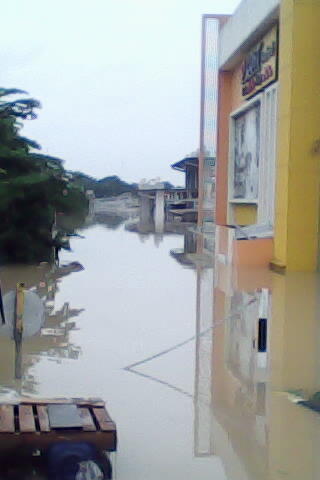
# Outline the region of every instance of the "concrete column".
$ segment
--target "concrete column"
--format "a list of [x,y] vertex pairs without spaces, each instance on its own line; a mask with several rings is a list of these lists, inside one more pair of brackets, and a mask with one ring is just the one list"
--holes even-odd
[[278,139],[276,175],[277,180],[276,195],[275,249],[273,265],[292,271],[314,271],[317,267],[319,224],[320,135],[320,76],[319,43],[320,5],[319,0],[281,0],[280,31],[279,82]]
[[155,201],[154,220],[156,233],[163,233],[164,229],[165,213],[164,190],[157,190],[156,192]]
[[151,221],[151,216],[152,200],[146,195],[140,195],[140,223],[143,224],[149,224]]

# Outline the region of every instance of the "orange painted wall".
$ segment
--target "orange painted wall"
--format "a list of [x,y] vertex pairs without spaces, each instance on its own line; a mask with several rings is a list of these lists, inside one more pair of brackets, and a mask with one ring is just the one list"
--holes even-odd
[[232,109],[232,98],[231,93],[232,87],[232,74],[229,72],[219,72],[218,95],[217,143],[216,185],[216,223],[219,225],[225,225],[227,222],[227,211],[228,189],[228,167],[229,119],[229,115]]
[[234,259],[238,266],[257,267],[263,267],[268,268],[272,257],[273,251],[273,238],[255,238],[257,239],[241,240],[234,240]]
[[241,79],[242,71],[241,67],[242,63],[241,61],[233,71],[223,71],[219,72],[218,96],[218,121],[217,150],[216,185],[216,223],[219,225],[227,225],[228,200],[228,170],[229,148],[229,121],[231,112],[239,108],[244,102],[241,93]]
[[246,103],[242,96],[242,60],[233,71],[232,74],[231,88],[232,90],[231,94],[232,96],[232,108],[231,112],[239,108],[245,103]]

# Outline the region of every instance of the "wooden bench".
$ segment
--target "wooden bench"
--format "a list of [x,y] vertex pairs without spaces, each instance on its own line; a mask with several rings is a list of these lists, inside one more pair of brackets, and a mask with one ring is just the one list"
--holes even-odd
[[[93,444],[99,449],[111,452],[117,449],[117,435],[116,426],[106,410],[105,403],[99,399],[21,399],[18,403],[12,404],[0,404],[0,456],[11,450],[22,449],[45,451],[50,445],[60,442],[87,442]],[[81,425],[76,428],[65,427],[61,424],[58,429],[51,426],[47,408],[51,405],[74,405],[81,420]]]

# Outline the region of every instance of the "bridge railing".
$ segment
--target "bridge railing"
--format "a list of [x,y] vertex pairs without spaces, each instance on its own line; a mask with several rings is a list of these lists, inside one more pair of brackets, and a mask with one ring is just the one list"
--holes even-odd
[[180,190],[175,190],[166,192],[165,196],[166,200],[174,202],[175,201],[187,200],[194,199],[194,200],[198,198],[198,191],[196,190],[182,189]]

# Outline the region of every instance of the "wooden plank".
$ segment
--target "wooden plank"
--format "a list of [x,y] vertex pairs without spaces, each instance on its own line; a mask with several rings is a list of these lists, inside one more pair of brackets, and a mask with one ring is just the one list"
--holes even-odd
[[104,408],[94,408],[92,409],[99,426],[102,431],[111,431],[116,429],[115,425],[112,421],[110,417]]
[[107,411],[105,407],[103,408],[97,408],[97,410],[103,411],[103,417],[106,422],[109,422],[114,423],[112,419]]
[[21,404],[34,405],[38,405],[59,404],[70,404],[74,403],[72,399],[62,398],[63,397],[47,399],[48,398],[42,398],[38,399],[38,398],[21,397],[19,403]]
[[90,406],[95,407],[103,407],[105,406],[105,402],[100,398],[83,399],[73,398],[74,402],[79,406],[88,407]]
[[83,430],[86,431],[96,431],[96,427],[95,426],[94,421],[90,412],[89,408],[87,408],[81,407],[83,408],[79,408],[83,424]]
[[0,408],[0,432],[12,433],[15,431],[14,420],[14,410],[12,405],[1,405]]
[[19,422],[20,432],[34,432],[36,431],[35,424],[35,420],[33,414],[33,410],[31,405],[20,405],[19,408]]
[[40,431],[43,432],[50,432],[49,419],[47,409],[47,407],[43,405],[37,405],[37,411],[40,428]]
[[87,432],[81,429],[82,430],[55,430],[45,433],[35,434],[34,432],[30,433],[15,434],[1,433],[0,431],[0,464],[1,462],[1,456],[14,450],[25,449],[27,445],[31,450],[39,449],[40,451],[44,451],[52,445],[61,442],[86,442],[97,446],[98,449],[110,451],[116,451],[117,445],[117,436],[115,431],[97,432]]
[[39,398],[25,397],[21,397],[19,401],[14,400],[13,404],[21,404],[38,405],[61,404],[76,404],[82,406],[90,406],[103,407],[106,403],[100,398],[90,398],[86,399],[80,398],[64,398],[60,397],[54,398]]

